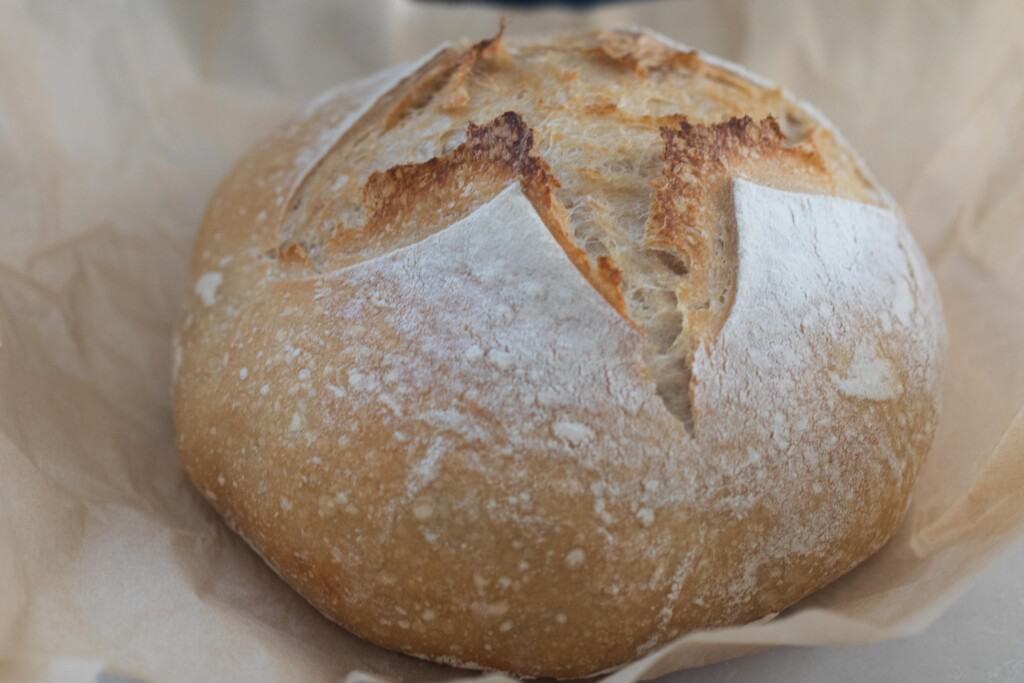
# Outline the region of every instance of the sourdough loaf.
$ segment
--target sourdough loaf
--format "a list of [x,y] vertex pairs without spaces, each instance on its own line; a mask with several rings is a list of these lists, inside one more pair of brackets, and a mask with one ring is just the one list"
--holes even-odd
[[688,631],[749,622],[778,612],[848,571],[882,546],[898,525],[934,431],[944,327],[933,280],[892,203],[829,124],[782,91],[732,67],[639,30],[579,33],[537,40],[490,39],[468,46],[444,46],[399,74],[391,71],[371,97],[328,94],[252,150],[229,175],[210,203],[194,251],[191,286],[176,339],[174,407],[179,447],[187,473],[215,508],[287,582],[330,618],[379,645],[440,662],[537,676],[580,677],[623,664]]

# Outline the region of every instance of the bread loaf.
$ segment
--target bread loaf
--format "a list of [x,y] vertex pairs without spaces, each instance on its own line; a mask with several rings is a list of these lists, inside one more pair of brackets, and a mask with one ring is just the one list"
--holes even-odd
[[358,101],[344,92],[323,97],[245,156],[214,195],[197,238],[189,292],[176,338],[174,408],[179,448],[187,473],[215,508],[283,578],[325,615],[374,643],[433,661],[533,676],[580,677],[621,665],[689,631],[750,622],[777,613],[853,568],[883,545],[899,524],[935,428],[944,325],[933,279],[891,201],[825,120],[787,94],[723,62],[680,48],[649,32],[619,29],[521,41],[498,36],[469,46],[444,46]]

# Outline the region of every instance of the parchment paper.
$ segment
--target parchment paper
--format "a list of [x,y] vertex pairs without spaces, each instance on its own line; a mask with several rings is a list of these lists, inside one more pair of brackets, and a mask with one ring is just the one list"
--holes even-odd
[[[207,198],[235,158],[305,101],[329,86],[417,56],[444,39],[489,35],[499,10],[392,1],[137,2],[6,2],[0,6],[0,680],[94,680],[100,671],[147,681],[244,680],[248,681],[443,680],[467,674],[392,654],[356,639],[316,614],[219,522],[184,480],[173,446],[168,394],[171,326],[182,294],[190,243]],[[814,103],[838,124],[901,205],[939,280],[951,334],[941,427],[906,522],[894,540],[867,564],[771,623],[687,636],[608,678],[622,683],[776,644],[854,643],[911,634],[934,620],[979,569],[1024,530],[1024,5],[1013,0],[967,3],[865,1],[846,3],[690,0],[609,7],[592,14],[507,12],[512,33],[590,24],[645,23],[674,38],[745,64]]]

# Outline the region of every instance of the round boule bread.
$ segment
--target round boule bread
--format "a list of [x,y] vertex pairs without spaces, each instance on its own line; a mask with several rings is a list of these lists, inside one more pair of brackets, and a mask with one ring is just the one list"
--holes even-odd
[[471,45],[442,47],[413,66],[328,94],[252,150],[228,176],[209,204],[195,247],[190,287],[175,342],[174,414],[183,465],[198,489],[279,575],[333,621],[382,646],[439,662],[533,676],[580,677],[621,665],[689,631],[746,623],[777,613],[853,568],[885,543],[901,520],[935,429],[945,324],[933,279],[894,206],[839,135],[814,111],[752,75],[642,31],[620,29],[521,41],[499,36]]

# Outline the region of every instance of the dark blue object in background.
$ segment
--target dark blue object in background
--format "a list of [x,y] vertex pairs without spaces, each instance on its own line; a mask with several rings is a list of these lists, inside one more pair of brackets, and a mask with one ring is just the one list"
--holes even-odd
[[422,0],[438,4],[479,4],[496,5],[515,8],[564,7],[582,9],[598,5],[609,4],[627,4],[641,0]]

